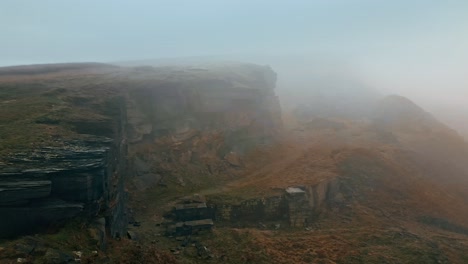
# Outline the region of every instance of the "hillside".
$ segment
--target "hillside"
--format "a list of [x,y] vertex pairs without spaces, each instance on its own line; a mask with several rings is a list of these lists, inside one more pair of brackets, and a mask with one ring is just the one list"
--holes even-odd
[[[366,121],[358,120],[314,118],[308,121],[294,120],[292,115],[284,115],[284,122],[287,126],[280,142],[274,145],[260,148],[243,158],[243,169],[224,184],[197,189],[197,193],[205,195],[211,204],[222,211],[215,213],[218,226],[212,235],[206,237],[205,244],[215,256],[214,263],[220,258],[230,263],[247,262],[272,263],[463,263],[468,259],[463,249],[468,243],[467,191],[468,171],[454,162],[468,159],[463,153],[467,145],[452,130],[406,99],[394,96],[385,99],[380,106],[382,111],[373,111],[382,118],[389,116],[392,122],[382,125],[378,118]],[[293,185],[306,190],[307,204],[293,202],[299,210],[285,212],[281,205],[274,202],[285,198],[285,190]],[[167,206],[159,202],[149,203],[147,199],[141,199],[141,214],[154,220],[145,225],[145,233],[159,232],[151,224],[160,222],[163,216],[155,208]],[[181,261],[194,261],[194,255],[187,249]],[[434,144],[434,138],[443,142],[457,142],[451,145]],[[142,235],[149,241],[159,238],[151,235]],[[226,244],[236,247],[234,251],[224,249]],[[168,240],[169,246],[176,247],[177,243]],[[388,104],[385,100],[395,101]]]
[[[378,130],[392,133],[397,138],[399,147],[404,147],[416,152],[420,156],[430,160],[429,164],[439,164],[448,168],[447,169],[459,167],[466,170],[468,158],[468,147],[466,141],[455,130],[440,122],[436,118],[419,107],[409,100],[405,98],[397,96],[390,96],[382,100],[374,112],[373,123]],[[448,176],[445,180],[450,180]]]
[[[66,246],[54,239],[45,239],[52,251],[80,247],[103,251],[108,239],[125,237],[132,213],[128,205],[129,188],[136,186],[138,193],[149,187],[182,181],[190,169],[197,169],[197,175],[191,183],[187,178],[185,184],[192,189],[205,180],[212,181],[224,171],[232,167],[232,160],[258,145],[272,142],[281,127],[279,103],[274,93],[275,74],[270,68],[251,64],[212,65],[208,68],[192,67],[144,67],[128,68],[101,64],[88,63],[80,64],[16,66],[0,69],[0,118],[1,145],[0,150],[0,214],[0,237],[9,239],[38,232],[45,235],[54,233],[65,224],[75,225],[60,232],[78,232],[82,241],[59,232],[58,236],[65,236],[70,244]],[[11,249],[13,253],[6,255],[10,259],[17,256],[34,257]],[[46,254],[40,252],[32,254],[39,260],[48,262]]]
[[[304,112],[282,112],[275,91],[276,74],[268,67],[249,64],[223,64],[214,66],[126,67],[89,63],[83,64],[45,65],[0,68],[0,197],[1,229],[0,264],[18,260],[33,263],[58,263],[79,258],[90,263],[463,263],[468,261],[468,168],[468,145],[458,134],[408,99],[398,96],[390,96],[369,105],[375,108],[355,112],[352,116],[315,114],[313,107]],[[175,216],[174,208],[203,201],[215,226],[212,231],[198,234],[166,236]]]

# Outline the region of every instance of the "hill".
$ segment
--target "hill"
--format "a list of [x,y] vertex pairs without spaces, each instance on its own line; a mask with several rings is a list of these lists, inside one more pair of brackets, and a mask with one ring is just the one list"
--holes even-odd
[[[408,99],[398,96],[368,100],[364,112],[356,111],[352,115],[316,113],[313,107],[304,112],[281,112],[275,92],[276,75],[269,67],[249,64],[229,64],[197,66],[123,67],[91,63],[87,64],[46,65],[0,68],[0,133],[1,137],[0,204],[2,236],[6,238],[0,242],[0,262],[18,260],[36,262],[65,261],[72,258],[99,263],[413,263],[465,263],[468,259],[465,250],[468,244],[468,146],[458,134]],[[174,218],[174,206],[203,200],[215,225],[212,232],[179,236],[164,236]]]

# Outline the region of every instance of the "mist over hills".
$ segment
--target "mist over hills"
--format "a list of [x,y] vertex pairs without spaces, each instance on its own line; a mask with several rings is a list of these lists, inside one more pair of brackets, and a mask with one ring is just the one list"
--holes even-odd
[[281,100],[282,108],[287,111],[297,110],[299,104],[302,111],[312,110],[318,116],[330,117],[335,115],[357,118],[361,116],[369,117],[379,99],[383,98],[388,94],[413,95],[408,98],[416,102],[441,121],[455,129],[466,139],[468,138],[468,126],[464,119],[468,114],[468,110],[458,104],[451,104],[447,100],[450,96],[441,97],[440,101],[427,99],[423,92],[416,94],[412,91],[404,92],[401,88],[381,87],[375,82],[371,82],[365,71],[351,62],[332,56],[318,54],[292,55],[261,55],[255,54],[247,55],[235,54],[237,55],[199,56],[114,62],[113,64],[128,66],[147,65],[159,66],[168,65],[190,65],[199,66],[224,63],[229,64],[238,61],[252,62],[271,66],[278,74],[277,87],[276,91]]
[[439,121],[432,115],[408,99],[400,96],[391,95],[380,101],[374,112],[373,124],[379,128],[389,131],[395,135],[402,146],[416,151],[421,155],[435,161],[448,163],[447,167],[458,167],[468,169],[468,145],[458,132]]
[[0,178],[0,263],[176,263],[335,264],[392,263],[407,264],[468,264],[468,0],[445,1],[359,0],[272,1],[225,0],[173,1],[151,0],[126,1],[60,0],[34,1],[0,0]]
[[430,133],[433,128],[444,126],[436,120],[433,116],[407,98],[397,95],[391,95],[381,99],[373,110],[373,119],[376,124],[391,130],[404,131],[419,133]]
[[468,143],[468,122],[466,122],[468,115],[468,107],[464,107],[455,105],[450,105],[442,104],[440,105],[435,105],[431,107],[432,111],[437,118],[444,121],[449,126],[456,129],[465,139]]
[[[87,63],[25,66],[0,68],[0,130],[3,142],[0,154],[2,167],[0,183],[14,194],[0,208],[9,217],[0,219],[0,226],[9,232],[26,230],[11,228],[17,225],[29,226],[39,216],[68,218],[55,207],[58,198],[61,210],[73,208],[73,215],[78,214],[84,204],[92,214],[90,221],[98,214],[112,215],[104,220],[110,228],[106,238],[106,227],[90,222],[58,230],[57,235],[39,234],[33,243],[46,243],[62,253],[79,244],[89,252],[107,239],[113,243],[95,259],[110,257],[117,262],[138,257],[147,262],[177,263],[179,259],[200,262],[198,252],[175,250],[182,241],[160,235],[170,230],[170,212],[179,201],[195,195],[204,195],[216,226],[212,233],[196,238],[211,250],[214,261],[270,263],[273,255],[278,263],[309,263],[315,259],[348,263],[376,262],[383,260],[405,259],[410,263],[464,262],[468,231],[468,146],[458,134],[408,98],[397,95],[386,96],[347,70],[324,63],[296,69],[285,63],[276,73],[272,67],[228,61],[178,62],[146,62],[129,66]],[[15,259],[19,256],[17,244],[31,245],[29,238],[18,237],[5,244],[6,258]],[[112,240],[128,228],[130,236],[139,235],[139,241],[131,239]],[[88,226],[104,237],[87,237]],[[47,259],[49,255],[35,252],[28,257]],[[126,214],[131,216],[133,224],[127,226]],[[25,214],[19,222],[17,210]],[[37,200],[43,203],[29,203],[27,199]],[[34,204],[34,214],[26,215]],[[238,250],[225,251],[234,245]],[[114,173],[99,173],[106,170]]]

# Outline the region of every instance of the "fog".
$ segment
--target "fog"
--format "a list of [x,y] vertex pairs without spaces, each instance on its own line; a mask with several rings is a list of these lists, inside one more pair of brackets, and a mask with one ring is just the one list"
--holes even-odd
[[279,74],[278,93],[284,101],[305,100],[317,86],[330,87],[322,89],[333,89],[347,83],[345,90],[347,94],[357,96],[357,90],[370,89],[381,94],[397,93],[408,97],[466,135],[468,130],[463,121],[468,114],[468,20],[468,1],[439,1],[417,0],[411,1],[345,0],[285,1],[210,0],[132,1],[102,0],[98,1],[85,0],[75,1],[51,0],[33,1],[21,0],[1,0],[0,5],[0,66],[43,63],[90,61],[108,62],[139,61],[187,57],[245,61],[270,65]]

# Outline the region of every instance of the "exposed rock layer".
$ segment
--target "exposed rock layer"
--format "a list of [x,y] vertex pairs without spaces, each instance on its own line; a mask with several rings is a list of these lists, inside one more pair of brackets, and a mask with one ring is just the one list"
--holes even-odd
[[115,146],[112,140],[96,137],[89,141],[63,142],[63,146],[58,148],[51,147],[28,152],[16,153],[10,157],[9,162],[15,164],[16,169],[10,168],[0,172],[0,194],[2,198],[1,207],[2,217],[0,221],[0,233],[4,236],[8,236],[35,231],[45,224],[75,216],[83,212],[87,215],[96,215],[111,202],[111,193],[115,192],[111,178],[108,171],[110,165],[107,159],[116,159],[112,150]]
[[[29,100],[35,100],[32,108],[22,116],[13,111],[11,116],[1,115],[0,125],[11,124],[10,130],[3,126],[6,143],[0,150],[0,213],[0,233],[3,238],[37,231],[54,222],[79,215],[104,219],[108,234],[117,237],[125,233],[127,222],[125,181],[134,172],[139,177],[141,186],[146,187],[162,179],[161,170],[153,171],[159,164],[157,160],[166,159],[165,149],[170,148],[175,158],[170,160],[174,165],[190,162],[201,162],[214,171],[216,166],[208,164],[213,159],[228,166],[242,166],[241,155],[252,148],[272,141],[281,125],[279,103],[274,93],[276,75],[270,68],[253,65],[234,65],[205,68],[184,67],[180,68],[119,68],[93,64],[89,66],[79,65],[67,67],[37,66],[10,68],[0,72],[0,102],[8,109],[21,103],[30,104]],[[133,160],[134,170],[127,170],[127,148],[131,149],[132,157],[140,156],[141,147],[150,145],[161,154],[152,159]],[[102,223],[96,239],[102,243]],[[24,124],[25,134],[15,134]],[[25,74],[32,78],[24,79]]]
[[218,221],[237,224],[242,223],[253,223],[269,221],[282,221],[286,222],[293,227],[304,227],[311,223],[324,207],[335,202],[335,198],[339,193],[339,186],[336,178],[331,178],[320,182],[311,186],[291,187],[286,189],[283,194],[274,196],[247,200],[236,204],[225,204],[209,200],[209,205],[213,208],[214,218]]

